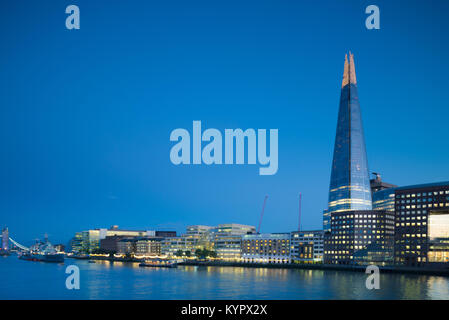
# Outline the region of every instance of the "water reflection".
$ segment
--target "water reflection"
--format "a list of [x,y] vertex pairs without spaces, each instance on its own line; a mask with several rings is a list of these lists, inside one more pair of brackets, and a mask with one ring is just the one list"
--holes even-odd
[[[67,260],[65,265],[58,265],[28,262],[12,257],[0,260],[0,274],[9,274],[0,281],[0,298],[5,299],[154,299],[449,299],[449,279],[444,277],[392,274],[380,274],[380,290],[367,290],[365,286],[367,275],[360,272],[262,268],[192,266],[178,266],[178,268],[142,268],[136,263],[101,261],[92,264],[82,260]],[[65,267],[69,264],[76,264],[80,267],[81,277],[81,290],[65,290]]]

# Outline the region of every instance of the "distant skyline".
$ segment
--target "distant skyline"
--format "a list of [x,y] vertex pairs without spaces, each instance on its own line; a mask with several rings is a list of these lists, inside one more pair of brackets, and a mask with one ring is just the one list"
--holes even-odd
[[[324,1],[308,3],[282,1],[172,2],[135,1],[77,1],[81,14],[81,30],[65,29],[65,3],[24,1],[0,2],[0,140],[2,151],[0,162],[0,227],[8,226],[12,238],[25,244],[48,233],[51,241],[66,243],[76,231],[113,225],[131,229],[166,229],[184,232],[187,225],[202,224],[238,223],[257,226],[265,194],[269,195],[260,232],[286,232],[296,230],[298,225],[298,194],[302,192],[302,229],[322,229],[322,211],[327,208],[327,202],[344,58],[349,49],[354,55],[369,170],[381,173],[383,180],[400,186],[449,180],[449,129],[449,45],[447,40],[449,1],[375,1],[381,12],[380,30],[366,30],[365,24],[367,1]],[[279,160],[277,173],[272,176],[259,176],[257,166],[175,166],[170,161],[170,132],[176,128],[191,128],[193,120],[201,120],[205,128],[273,128],[279,130]]]

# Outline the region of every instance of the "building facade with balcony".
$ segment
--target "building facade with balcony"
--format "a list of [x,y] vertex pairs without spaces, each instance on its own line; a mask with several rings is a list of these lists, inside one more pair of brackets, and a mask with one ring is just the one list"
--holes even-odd
[[136,249],[135,254],[139,256],[160,256],[162,253],[161,247],[162,238],[154,237],[150,238],[141,238],[136,240]]

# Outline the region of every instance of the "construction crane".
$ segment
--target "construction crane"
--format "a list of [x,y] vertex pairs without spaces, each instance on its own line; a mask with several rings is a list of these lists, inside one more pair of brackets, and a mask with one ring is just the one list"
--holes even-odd
[[302,194],[300,191],[299,196],[299,214],[298,227],[298,231],[301,231],[301,204],[302,198]]
[[263,217],[264,213],[264,208],[265,210],[266,203],[268,196],[267,194],[264,199],[262,210],[259,223],[257,231],[257,233],[260,233],[260,230]]

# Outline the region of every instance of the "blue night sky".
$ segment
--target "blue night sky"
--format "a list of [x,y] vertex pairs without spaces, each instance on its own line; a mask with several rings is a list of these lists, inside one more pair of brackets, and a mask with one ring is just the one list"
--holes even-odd
[[[350,49],[354,54],[370,171],[380,172],[385,181],[403,185],[449,180],[449,37],[448,1],[260,1],[19,1],[7,0],[0,3],[0,146],[0,226],[7,225],[16,241],[27,243],[47,232],[53,242],[67,242],[76,231],[118,224],[121,228],[183,230],[190,224],[244,223],[257,226],[264,196],[269,195],[261,232],[282,232],[296,230],[298,223],[298,192],[303,192],[303,228],[322,228],[322,210],[326,208],[344,57]],[[191,133],[193,120],[201,120],[204,128],[217,128],[223,133],[225,128],[279,128],[279,170],[275,176],[259,176],[258,165],[226,166],[175,166],[170,161],[170,132],[176,128],[187,128]],[[379,5],[381,13],[381,30],[366,30],[365,25],[365,7],[370,4]],[[81,30],[65,29],[65,6],[77,4],[81,12]]]

